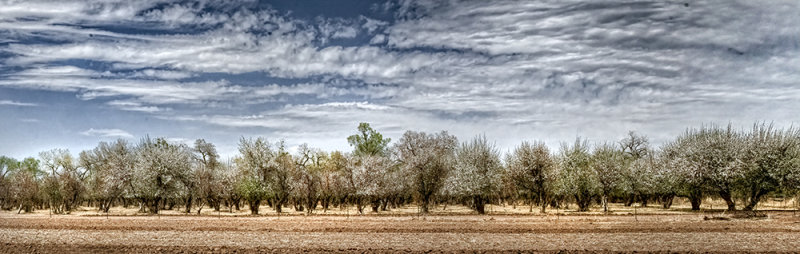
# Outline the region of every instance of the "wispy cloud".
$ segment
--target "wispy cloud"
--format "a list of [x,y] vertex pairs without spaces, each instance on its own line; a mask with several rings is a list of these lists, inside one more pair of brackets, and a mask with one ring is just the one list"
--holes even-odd
[[34,103],[30,103],[14,101],[10,100],[0,100],[0,105],[12,106],[16,106],[31,107],[38,106],[38,104]]
[[[497,1],[391,1],[368,13],[340,17],[322,10],[310,19],[247,1],[238,6],[212,1],[165,3],[158,1],[109,1],[13,2],[0,6],[0,37],[5,38],[0,46],[0,88],[74,94],[81,102],[128,117],[151,117],[176,124],[199,124],[231,129],[228,133],[256,129],[266,134],[296,138],[345,136],[358,121],[369,121],[395,135],[406,129],[431,130],[446,129],[463,136],[484,131],[510,143],[529,138],[570,139],[577,135],[613,140],[630,128],[663,136],[703,122],[748,122],[765,119],[789,124],[796,117],[791,109],[800,107],[800,25],[800,1],[706,1],[690,3],[667,1]],[[0,105],[40,104],[45,102],[0,101]]]
[[130,139],[135,137],[126,131],[119,129],[98,129],[90,128],[90,129],[80,133],[81,135],[88,136],[98,137],[111,138],[123,138]]

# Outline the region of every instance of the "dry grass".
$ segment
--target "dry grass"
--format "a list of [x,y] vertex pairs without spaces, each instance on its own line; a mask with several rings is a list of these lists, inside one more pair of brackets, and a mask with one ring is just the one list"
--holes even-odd
[[[676,209],[665,210],[654,206],[636,209],[636,216],[632,216],[633,208],[614,203],[610,215],[604,215],[598,206],[589,212],[579,213],[572,210],[548,210],[547,214],[528,213],[529,206],[491,206],[491,215],[476,215],[466,208],[458,206],[436,207],[432,216],[416,216],[416,207],[410,206],[378,214],[354,215],[354,209],[334,209],[322,213],[329,216],[302,216],[303,212],[289,211],[278,216],[268,207],[262,207],[263,216],[250,216],[247,210],[217,213],[210,209],[204,209],[202,216],[188,215],[176,210],[166,211],[160,216],[144,216],[133,209],[113,208],[108,219],[94,209],[84,208],[70,215],[48,216],[47,210],[21,215],[5,211],[0,214],[0,252],[33,253],[97,252],[103,253],[134,252],[201,253],[236,252],[298,252],[317,251],[354,253],[375,252],[627,252],[637,251],[658,252],[791,252],[800,250],[800,218],[791,211],[769,211],[766,218],[739,218],[715,209],[726,207],[721,203],[710,203],[704,212],[689,212],[686,204],[679,200]],[[729,220],[703,220],[723,215]],[[766,207],[789,209],[768,202]]]

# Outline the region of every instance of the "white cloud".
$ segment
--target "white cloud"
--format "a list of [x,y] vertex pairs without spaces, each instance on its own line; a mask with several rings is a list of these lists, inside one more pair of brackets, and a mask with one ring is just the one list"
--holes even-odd
[[34,103],[30,103],[14,101],[10,100],[0,100],[0,106],[6,105],[7,106],[18,106],[29,107],[38,106],[38,104]]
[[[250,10],[246,8],[216,12],[205,2],[194,4],[166,4],[161,8],[152,8],[155,2],[59,2],[54,9],[41,2],[15,2],[0,7],[0,29],[9,31],[9,43],[0,50],[11,55],[2,62],[15,70],[0,77],[0,86],[74,93],[82,100],[97,100],[117,109],[155,114],[159,119],[198,122],[237,129],[258,128],[276,135],[327,140],[345,135],[360,121],[373,122],[397,136],[404,129],[428,130],[447,129],[465,138],[482,131],[513,144],[523,138],[547,137],[552,140],[570,140],[576,135],[614,139],[628,128],[649,131],[655,135],[666,135],[703,122],[750,122],[756,119],[789,120],[800,99],[800,32],[797,1],[751,1],[697,2],[686,8],[682,2],[578,1],[401,1],[386,5],[398,10],[392,23],[363,17],[349,19],[320,17],[304,21],[269,10]],[[273,78],[301,79],[292,85],[266,81],[239,82],[234,75],[260,73]],[[364,45],[337,46],[328,42],[356,38],[366,32]],[[145,27],[157,32],[123,32],[102,27],[111,24],[126,27]],[[64,64],[77,59],[108,65],[101,68]],[[28,43],[24,41],[36,35],[65,43]],[[206,73],[222,77],[199,82]]]
[[98,129],[90,128],[90,129],[80,133],[81,135],[108,138],[122,138],[131,139],[135,137],[126,131],[119,129]]

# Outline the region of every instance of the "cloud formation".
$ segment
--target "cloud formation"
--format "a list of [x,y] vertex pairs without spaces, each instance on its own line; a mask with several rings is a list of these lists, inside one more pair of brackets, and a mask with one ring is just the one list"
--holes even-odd
[[92,136],[106,138],[119,138],[130,139],[135,137],[126,131],[119,129],[97,129],[91,128],[88,130],[84,131],[79,134],[87,136]]
[[33,103],[20,102],[16,101],[8,100],[0,100],[0,106],[4,105],[9,106],[20,106],[27,107],[38,106],[37,104]]
[[[41,93],[70,94],[90,111],[117,115],[124,120],[157,119],[164,122],[162,131],[185,137],[214,137],[232,148],[239,135],[259,135],[286,139],[291,145],[306,142],[329,149],[347,149],[344,138],[362,121],[370,122],[393,138],[407,130],[449,130],[464,140],[482,132],[507,149],[526,139],[542,139],[552,146],[580,135],[597,141],[618,139],[629,130],[639,130],[658,143],[688,127],[711,122],[729,122],[744,126],[760,119],[787,126],[798,119],[792,109],[800,106],[800,25],[798,1],[658,1],[390,1],[374,5],[370,13],[344,14],[308,6],[314,17],[299,16],[288,10],[247,1],[238,6],[219,1],[192,1],[176,3],[157,1],[116,1],[6,2],[0,8],[0,87],[37,99]],[[135,127],[152,133],[147,124]],[[46,99],[30,103],[48,105]]]

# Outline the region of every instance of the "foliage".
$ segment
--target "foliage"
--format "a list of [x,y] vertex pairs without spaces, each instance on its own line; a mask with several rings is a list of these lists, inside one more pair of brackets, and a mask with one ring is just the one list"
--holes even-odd
[[430,204],[435,194],[439,192],[442,187],[447,176],[453,167],[454,151],[457,145],[457,140],[455,136],[450,135],[445,131],[435,134],[428,134],[421,132],[407,131],[395,145],[395,149],[399,161],[402,165],[401,169],[408,178],[412,187],[417,195],[421,213],[428,213]]
[[150,213],[157,213],[166,199],[178,198],[181,191],[185,191],[188,186],[185,186],[186,178],[190,177],[191,163],[191,153],[189,148],[182,144],[171,144],[161,137],[154,140],[148,137],[141,141],[137,150],[137,160],[132,183],[135,196],[140,199]]
[[452,195],[471,199],[471,207],[480,214],[485,214],[484,207],[487,201],[496,196],[499,190],[503,168],[500,158],[500,154],[496,147],[488,142],[485,136],[479,136],[469,142],[461,144],[456,150],[455,155],[455,165],[448,177],[447,183],[445,187]]
[[547,146],[542,142],[536,142],[532,143],[526,142],[522,142],[506,159],[506,163],[510,177],[516,186],[526,192],[527,196],[531,199],[536,199],[536,201],[541,207],[541,212],[545,211],[548,201],[550,195],[553,191],[556,178],[556,161]]
[[391,139],[387,138],[383,138],[382,134],[372,129],[368,123],[360,123],[358,127],[359,133],[348,137],[347,140],[350,145],[354,147],[354,156],[386,156],[386,150]]
[[599,184],[597,172],[591,168],[592,159],[587,141],[578,138],[572,146],[566,144],[562,144],[560,158],[559,191],[562,195],[574,197],[580,211],[588,211],[590,205],[592,200],[601,190]]

